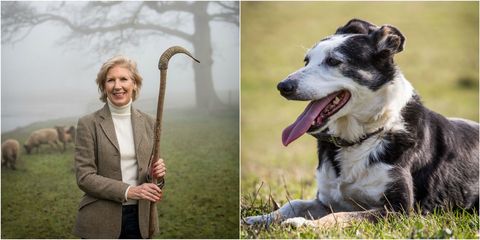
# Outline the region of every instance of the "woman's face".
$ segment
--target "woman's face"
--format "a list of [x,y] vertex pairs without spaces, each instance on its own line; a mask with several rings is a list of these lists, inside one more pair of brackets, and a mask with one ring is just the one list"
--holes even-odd
[[133,90],[137,87],[134,81],[131,77],[131,73],[127,68],[120,66],[113,66],[107,73],[104,89],[105,88],[107,94],[107,98],[115,105],[119,107],[123,106],[129,103],[133,95]]

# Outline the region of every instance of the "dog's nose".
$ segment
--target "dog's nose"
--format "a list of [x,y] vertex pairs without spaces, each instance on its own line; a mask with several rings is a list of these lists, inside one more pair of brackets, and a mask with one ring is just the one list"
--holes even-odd
[[280,91],[281,95],[287,97],[295,93],[297,86],[296,82],[294,81],[293,81],[288,80],[280,82],[277,86],[277,89]]

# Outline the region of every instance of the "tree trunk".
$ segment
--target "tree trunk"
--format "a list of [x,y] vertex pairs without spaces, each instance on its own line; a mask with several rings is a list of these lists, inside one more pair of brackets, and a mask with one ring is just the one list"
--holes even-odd
[[212,47],[210,25],[209,27],[210,17],[207,12],[208,2],[194,2],[194,27],[195,31],[192,37],[192,43],[194,52],[193,55],[200,60],[201,64],[193,64],[195,80],[196,105],[198,108],[209,109],[218,108],[223,106],[215,91],[213,83],[212,73],[213,61],[212,56],[213,52]]

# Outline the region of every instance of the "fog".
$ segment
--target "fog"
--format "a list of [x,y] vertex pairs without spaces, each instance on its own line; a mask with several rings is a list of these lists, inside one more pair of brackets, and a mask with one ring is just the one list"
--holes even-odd
[[[157,67],[159,56],[170,46],[179,45],[192,50],[192,44],[174,36],[141,36],[142,32],[138,32],[139,46],[132,45],[116,49],[116,54],[100,55],[89,47],[95,44],[96,39],[75,44],[64,44],[62,40],[70,31],[66,26],[47,22],[35,27],[26,38],[14,44],[2,44],[1,49],[1,131],[5,132],[34,122],[65,117],[77,117],[94,111],[102,107],[104,103],[98,99],[99,95],[95,79],[101,64],[113,55],[122,54],[134,59],[138,65],[139,71],[143,78],[143,84],[138,100],[134,105],[142,106],[146,102],[156,102],[159,85],[159,71]],[[239,26],[222,22],[210,22],[213,53],[213,64],[212,71],[214,88],[221,101],[229,106],[238,106],[239,90]],[[169,63],[165,108],[188,108],[195,107],[195,93],[192,60],[184,55],[176,55]],[[189,29],[194,28],[190,22],[183,26]],[[49,4],[45,2],[30,3],[34,5]]]

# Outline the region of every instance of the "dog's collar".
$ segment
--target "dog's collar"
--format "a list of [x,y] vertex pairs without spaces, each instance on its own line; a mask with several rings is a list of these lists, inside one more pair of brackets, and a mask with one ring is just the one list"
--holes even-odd
[[326,133],[319,133],[314,135],[319,141],[328,142],[333,144],[338,147],[349,147],[361,143],[372,136],[379,133],[385,129],[382,127],[373,132],[365,134],[358,140],[354,142],[349,141]]

